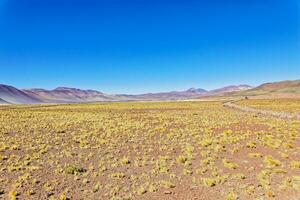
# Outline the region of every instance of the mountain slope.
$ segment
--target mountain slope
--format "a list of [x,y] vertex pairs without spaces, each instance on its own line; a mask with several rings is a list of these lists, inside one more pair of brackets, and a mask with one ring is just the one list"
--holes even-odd
[[108,95],[104,94],[101,92],[93,90],[84,90],[73,88],[61,87],[59,87],[53,90],[35,89],[31,89],[23,90],[25,93],[29,95],[42,100],[43,102],[48,103],[75,103],[86,102],[107,101],[113,101],[114,99],[113,95]]
[[0,105],[2,105],[5,104],[3,105],[9,104],[9,103],[0,98]]
[[4,101],[8,103],[17,104],[35,104],[40,103],[42,102],[38,99],[29,95],[22,91],[14,87],[6,85],[0,84],[0,98]]
[[217,94],[221,94],[231,92],[235,92],[248,90],[254,88],[248,85],[230,85],[232,86],[228,86],[221,88],[209,91],[208,95],[209,94],[210,95]]
[[259,98],[300,98],[300,80],[295,80],[291,81],[282,81],[278,82],[266,83],[252,89],[245,91],[230,93],[226,95],[237,96],[244,96]]
[[263,90],[273,92],[283,91],[300,92],[300,80],[295,80],[293,81],[284,81],[278,82],[266,83],[261,85],[254,89],[259,90]]

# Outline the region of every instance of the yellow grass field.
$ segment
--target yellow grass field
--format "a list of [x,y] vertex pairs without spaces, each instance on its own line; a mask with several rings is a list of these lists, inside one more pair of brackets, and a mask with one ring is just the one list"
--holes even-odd
[[[196,199],[200,200],[271,199],[297,199],[300,195],[300,122],[295,120],[286,120],[240,112],[223,106],[223,102],[168,102],[162,103],[155,102],[151,103],[116,103],[30,106],[0,106],[0,199],[104,199]],[[299,111],[300,101],[293,101],[287,106],[283,106],[282,102],[270,100],[272,102],[251,101],[251,106],[291,111]]]
[[246,100],[238,101],[237,104],[245,106],[248,106],[259,109],[276,111],[292,113],[299,113],[300,115],[300,99],[255,99],[251,100]]

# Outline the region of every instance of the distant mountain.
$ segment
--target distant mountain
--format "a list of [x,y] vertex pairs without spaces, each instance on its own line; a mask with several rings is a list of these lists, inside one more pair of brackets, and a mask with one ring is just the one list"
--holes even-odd
[[293,80],[291,81],[282,81],[278,82],[266,83],[254,88],[244,91],[229,93],[225,95],[230,96],[236,97],[243,96],[245,96],[259,98],[300,98],[300,80]]
[[236,91],[242,91],[247,90],[252,88],[251,86],[247,85],[236,85],[238,86],[231,85],[233,86],[229,86],[213,90],[208,91],[204,89],[200,88],[190,88],[184,91],[174,91],[168,92],[154,93],[150,93],[135,95],[127,95],[125,94],[120,96],[125,97],[131,100],[180,100],[187,99],[200,98],[202,97],[214,95],[226,93]]
[[31,96],[24,92],[14,87],[6,85],[0,84],[0,98],[1,98],[3,103],[6,102],[6,103],[19,104],[37,104],[42,102],[38,99],[32,96]]
[[37,89],[29,89],[23,90],[25,93],[38,99],[45,103],[75,103],[86,102],[107,101],[113,101],[115,96],[111,95],[107,95],[101,92],[94,90],[83,90],[75,88],[61,87],[57,88],[53,90]]
[[296,80],[294,81],[286,81],[263,84],[255,88],[248,85],[233,85],[213,90],[207,91],[201,88],[191,88],[187,90],[155,93],[150,93],[134,95],[122,94],[114,94],[116,95],[107,94],[94,90],[83,90],[75,88],[61,87],[52,90],[38,89],[28,89],[20,90],[11,86],[0,84],[0,104],[31,104],[54,103],[84,103],[89,102],[112,101],[136,101],[151,100],[155,101],[174,100],[178,100],[223,97],[227,98],[232,97],[239,98],[247,96],[251,97],[261,97],[265,98],[270,97],[295,97],[300,98],[300,80]]
[[150,93],[135,95],[122,95],[125,96],[128,98],[135,100],[173,100],[188,99],[192,98],[199,97],[204,94],[206,94],[207,91],[203,89],[199,89],[191,88],[190,89],[183,91],[174,91],[168,92],[154,93]]
[[185,91],[188,92],[200,94],[204,94],[208,92],[207,90],[200,88],[191,88]]
[[213,90],[212,90],[208,92],[210,95],[215,94],[221,94],[231,92],[235,92],[248,90],[253,88],[252,86],[246,85],[240,85],[234,86],[236,85],[232,85],[230,86],[229,86]]
[[105,94],[101,92],[94,90],[83,90],[75,88],[63,87],[59,87],[53,90],[48,90],[36,88],[20,90],[11,86],[1,85],[0,92],[1,104],[7,103],[18,104],[25,104],[48,103],[82,103],[87,102],[110,101],[128,101],[151,100],[176,100],[191,99],[214,94],[218,94],[231,91],[243,90],[251,86],[239,85],[241,86],[230,86],[210,91],[207,91],[201,88],[191,88],[187,90],[183,91],[176,91],[156,93],[150,93],[135,95],[119,94],[113,95]]
[[257,90],[263,90],[272,92],[281,91],[287,91],[296,92],[300,92],[300,80],[296,80],[292,81],[288,80],[290,81],[282,81],[278,82],[266,83],[261,85],[254,89]]

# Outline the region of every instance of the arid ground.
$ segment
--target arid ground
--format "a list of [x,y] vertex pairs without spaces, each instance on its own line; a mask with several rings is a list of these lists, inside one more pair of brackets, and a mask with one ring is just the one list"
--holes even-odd
[[[283,119],[225,107],[222,102],[190,102],[140,103],[110,103],[65,105],[17,106],[0,106],[0,199],[104,199],[191,199],[206,200],[263,199],[298,200],[300,196],[300,121],[293,119]],[[263,109],[295,113],[300,111],[300,101],[284,99],[270,102],[255,100],[237,102],[235,104]]]

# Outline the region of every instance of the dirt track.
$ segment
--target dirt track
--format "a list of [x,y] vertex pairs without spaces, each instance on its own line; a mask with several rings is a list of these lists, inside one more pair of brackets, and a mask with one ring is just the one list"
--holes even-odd
[[247,112],[253,113],[261,115],[270,116],[279,118],[283,119],[296,120],[300,120],[300,115],[298,114],[294,114],[286,112],[280,112],[268,110],[265,110],[257,109],[245,106],[241,106],[236,104],[233,103],[235,102],[227,102],[223,104],[226,107],[242,111]]

